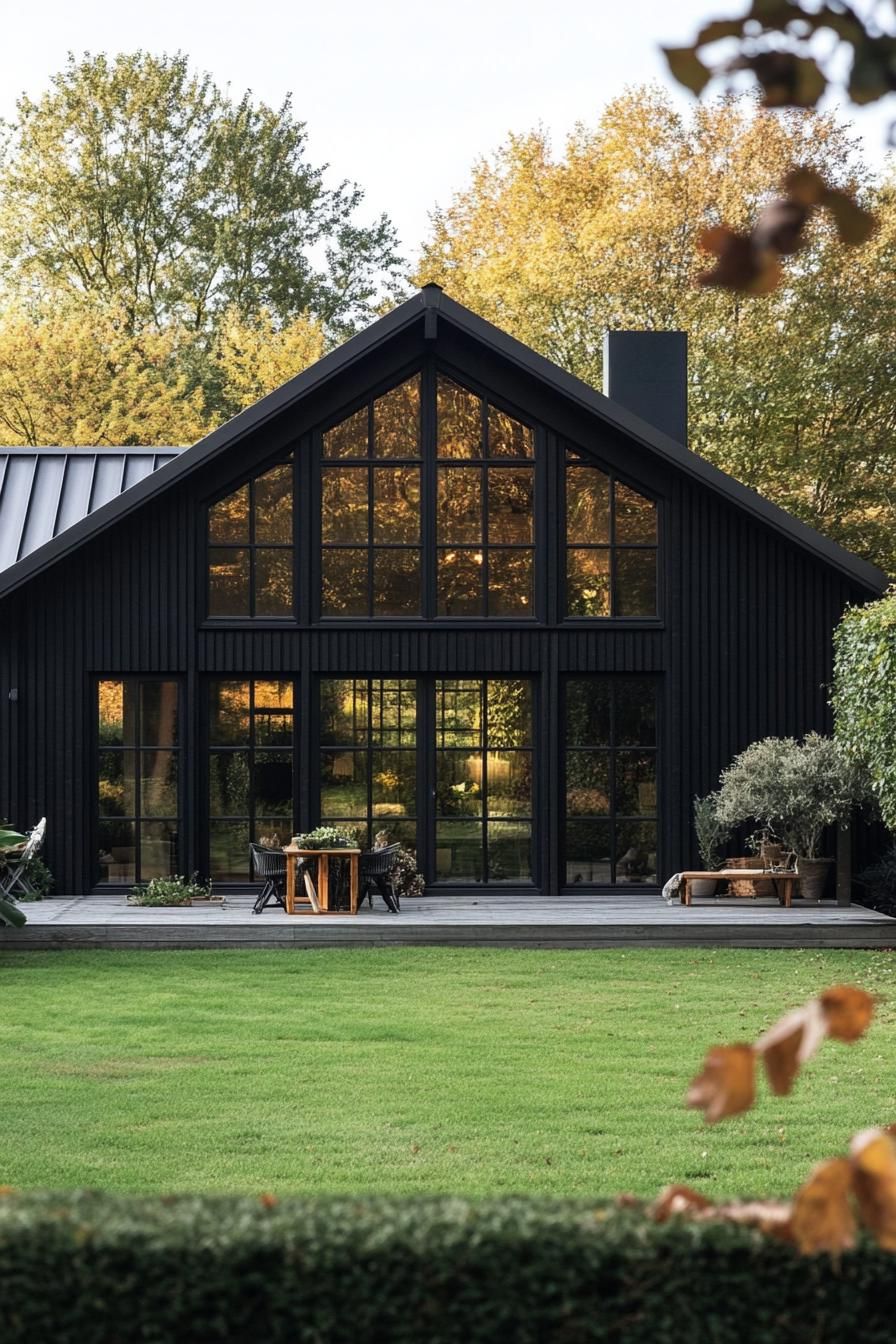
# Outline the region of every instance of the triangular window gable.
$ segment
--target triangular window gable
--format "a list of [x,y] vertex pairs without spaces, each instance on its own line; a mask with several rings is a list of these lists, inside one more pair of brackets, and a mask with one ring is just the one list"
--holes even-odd
[[[546,505],[540,495],[548,471],[536,470],[536,445],[544,440],[530,423],[447,373],[428,366],[365,400],[312,437],[319,518],[293,519],[294,474],[292,458],[260,473],[208,508],[208,617],[215,619],[295,620],[295,527],[310,531],[317,558],[311,619],[474,620],[480,619],[533,620],[540,616],[536,571],[548,558],[536,550],[536,518]],[[588,454],[569,444],[550,468],[563,477],[566,546],[565,593],[559,594],[558,614],[571,620],[646,619],[658,617],[657,504]]]
[[[321,437],[321,615],[323,619],[352,617],[433,618],[532,617],[534,608],[534,429],[446,374],[417,374],[360,407],[324,431]],[[427,555],[422,552],[422,536],[434,535],[436,548]]]

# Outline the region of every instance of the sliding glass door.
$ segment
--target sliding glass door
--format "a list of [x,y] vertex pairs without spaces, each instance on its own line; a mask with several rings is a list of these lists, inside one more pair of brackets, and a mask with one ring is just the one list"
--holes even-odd
[[208,686],[208,807],[209,869],[212,879],[241,882],[249,877],[249,841],[279,845],[287,843],[294,830],[295,723],[293,682],[289,680],[214,680]]
[[435,681],[435,881],[453,884],[484,883],[529,883],[533,877],[532,848],[533,804],[533,732],[532,687],[528,679],[442,679]]

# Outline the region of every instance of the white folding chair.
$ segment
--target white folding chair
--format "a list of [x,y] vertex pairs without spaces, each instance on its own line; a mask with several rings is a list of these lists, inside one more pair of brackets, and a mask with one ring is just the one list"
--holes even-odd
[[43,845],[46,828],[46,819],[44,816],[30,833],[26,844],[18,853],[5,851],[5,870],[0,872],[0,899],[15,899],[16,893],[25,897],[34,896],[34,889],[27,879],[25,870],[30,860],[38,855]]

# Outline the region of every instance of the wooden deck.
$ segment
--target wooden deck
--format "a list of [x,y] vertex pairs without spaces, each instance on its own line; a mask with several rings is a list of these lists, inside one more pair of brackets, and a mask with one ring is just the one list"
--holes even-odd
[[0,931],[0,949],[124,948],[294,948],[380,946],[453,946],[571,948],[692,946],[846,948],[896,947],[896,921],[862,906],[810,905],[797,900],[789,910],[772,901],[739,899],[697,901],[689,908],[666,904],[656,895],[638,894],[543,896],[482,894],[440,895],[405,901],[401,916],[388,915],[382,906],[356,915],[288,916],[274,907],[253,916],[251,896],[229,897],[224,906],[154,909],[126,907],[124,896],[60,897],[27,905],[28,924],[23,928]]

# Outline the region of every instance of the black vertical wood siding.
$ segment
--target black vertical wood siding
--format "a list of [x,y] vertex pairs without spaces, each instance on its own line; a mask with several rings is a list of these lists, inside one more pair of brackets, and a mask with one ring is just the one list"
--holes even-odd
[[[564,674],[653,673],[660,677],[663,705],[660,794],[663,868],[668,873],[697,859],[689,818],[692,797],[710,790],[734,753],[761,736],[831,729],[826,689],[831,677],[831,634],[846,604],[873,596],[712,492],[649,460],[646,451],[568,413],[562,425],[561,406],[505,373],[503,392],[547,428],[550,451],[559,451],[553,428],[661,497],[664,611],[660,623],[559,622],[555,587],[563,564],[555,505],[541,519],[541,562],[552,583],[545,596],[548,625],[487,623],[480,627],[354,623],[341,628],[264,626],[204,628],[199,606],[204,564],[204,499],[241,479],[313,424],[279,426],[117,523],[0,604],[0,812],[22,826],[48,816],[48,857],[60,892],[84,892],[92,882],[92,687],[95,676],[157,673],[181,677],[188,724],[197,720],[205,675],[284,674],[299,676],[304,716],[312,714],[314,677],[339,674],[412,675],[516,674],[534,677],[541,688],[538,793],[544,804],[535,829],[545,890],[556,891],[562,879],[559,835],[562,787],[558,686]],[[192,788],[202,789],[199,760],[182,787],[188,822],[199,821]],[[197,825],[187,826],[181,862],[187,870],[200,864]],[[502,374],[468,352],[481,380]],[[299,780],[302,816],[309,809],[307,780]],[[451,361],[463,376],[465,351],[457,345]],[[314,574],[301,579],[306,594],[314,588]]]

